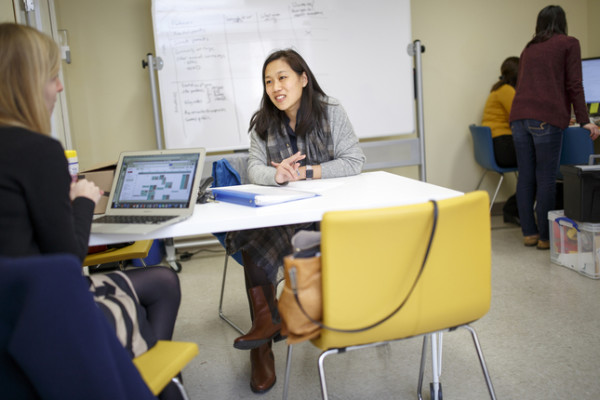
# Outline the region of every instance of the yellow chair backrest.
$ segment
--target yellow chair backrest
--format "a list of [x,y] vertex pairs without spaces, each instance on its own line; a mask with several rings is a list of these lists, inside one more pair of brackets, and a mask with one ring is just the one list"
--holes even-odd
[[[353,329],[369,325],[388,315],[406,298],[422,264],[433,223],[433,205],[429,202],[421,204],[377,209],[330,212],[324,215],[321,226],[322,236],[321,252],[322,256],[323,323],[336,328]],[[323,329],[319,338],[312,340],[316,346],[323,349],[398,339],[436,331],[468,323],[479,319],[489,310],[491,298],[491,237],[488,196],[486,192],[478,191],[452,198],[438,201],[439,213],[436,232],[425,269],[414,291],[405,305],[393,318],[370,330],[358,333],[340,333]]]

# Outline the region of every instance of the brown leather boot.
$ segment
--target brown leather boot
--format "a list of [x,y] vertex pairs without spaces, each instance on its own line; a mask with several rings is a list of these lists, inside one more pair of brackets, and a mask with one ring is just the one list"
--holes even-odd
[[239,337],[234,340],[234,347],[242,350],[254,349],[271,341],[271,339],[280,337],[281,323],[278,312],[275,295],[275,290],[272,284],[270,285],[253,287],[248,290],[252,311],[253,319],[251,329],[244,335]]
[[273,387],[276,381],[274,358],[271,348],[272,342],[270,341],[256,348],[251,350],[250,354],[251,368],[251,379],[250,384],[251,390],[255,393],[265,393]]

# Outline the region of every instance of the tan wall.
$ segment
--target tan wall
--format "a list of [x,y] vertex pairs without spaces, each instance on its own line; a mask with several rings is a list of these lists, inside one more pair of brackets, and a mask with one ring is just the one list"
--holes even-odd
[[14,10],[12,0],[0,0],[0,23],[3,22],[13,22],[15,21]]
[[[449,2],[438,0],[413,0],[412,5],[413,37],[422,41],[426,48],[423,60],[424,99],[428,181],[437,184],[464,191],[474,190],[482,172],[472,156],[472,143],[468,128],[469,123],[480,123],[485,101],[491,87],[499,75],[501,62],[508,56],[519,56],[527,41],[533,36],[538,12],[549,3],[545,0],[506,0],[501,2],[485,0],[458,0]],[[582,48],[587,49],[588,0],[571,0],[558,2],[566,11],[570,34],[581,40]],[[514,177],[510,176],[510,184],[505,186],[499,198],[505,198],[514,191]],[[484,186],[489,189],[497,184],[498,176],[489,173]]]
[[[423,56],[424,102],[428,182],[466,191],[474,189],[482,172],[474,161],[468,125],[480,121],[485,100],[491,86],[497,78],[502,60],[508,56],[519,55],[525,43],[533,36],[537,12],[549,3],[545,0],[506,0],[501,2],[488,0],[412,0],[411,5],[413,39],[420,39],[427,49]],[[121,150],[155,148],[155,142],[148,72],[141,68],[141,61],[148,52],[154,52],[150,8],[150,0],[55,0],[60,29],[69,30],[73,64],[64,66],[69,100],[71,127],[83,168],[95,163],[115,159]],[[567,12],[570,34],[581,39],[583,57],[597,55],[598,42],[594,43],[587,38],[598,37],[598,27],[592,27],[592,15],[598,15],[599,0],[570,0],[558,2]],[[415,167],[398,169],[407,176],[418,177]],[[513,181],[500,196],[504,198],[515,190]],[[487,188],[497,184],[497,176],[491,176],[486,181]],[[398,51],[406,51],[403,44]]]
[[600,14],[600,0],[588,0],[588,38],[590,39],[588,42],[588,52],[587,57],[600,57],[600,40],[597,39],[600,38],[600,25],[598,21]]
[[141,67],[147,53],[154,53],[154,46],[150,5],[150,0],[54,0],[59,28],[68,30],[72,64],[63,64],[71,124],[71,135],[80,160],[81,167],[85,168],[98,163],[117,159],[120,151],[156,148],[148,70]]

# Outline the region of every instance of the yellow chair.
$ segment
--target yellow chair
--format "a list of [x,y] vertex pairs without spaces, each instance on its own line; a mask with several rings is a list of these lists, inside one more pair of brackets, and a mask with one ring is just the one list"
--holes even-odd
[[[323,325],[348,330],[368,326],[386,317],[406,299],[406,302],[399,312],[378,326],[358,333],[344,333],[323,329],[319,337],[311,341],[322,350],[318,363],[323,399],[328,399],[323,360],[329,355],[383,344],[387,342],[424,335],[418,392],[420,399],[423,378],[427,339],[444,331],[464,326],[471,332],[491,397],[495,396],[475,331],[466,325],[484,316],[489,309],[491,298],[491,236],[489,210],[489,198],[486,192],[478,191],[437,202],[438,212],[437,225],[427,261],[420,276],[417,280],[426,252],[434,221],[434,208],[431,202],[421,204],[377,209],[328,212],[324,215],[321,226]],[[287,396],[293,348],[289,345],[284,387],[284,400]],[[431,386],[433,400],[441,400],[441,391],[434,367],[434,381]],[[434,347],[432,360],[438,358]],[[437,344],[434,336],[431,342]],[[414,290],[409,294],[414,283]]]
[[124,261],[134,259],[140,259],[143,266],[147,266],[146,265],[143,259],[147,257],[153,243],[153,240],[139,240],[128,246],[116,249],[110,249],[100,252],[88,255],[83,262],[83,267],[95,266],[118,261],[120,269],[124,269]]
[[196,343],[187,342],[165,341],[158,341],[156,345],[146,352],[133,360],[134,363],[144,380],[154,395],[158,395],[165,387],[169,382],[173,381],[179,389],[184,399],[188,399],[187,394],[182,384],[177,377],[182,370],[198,353],[198,347]]

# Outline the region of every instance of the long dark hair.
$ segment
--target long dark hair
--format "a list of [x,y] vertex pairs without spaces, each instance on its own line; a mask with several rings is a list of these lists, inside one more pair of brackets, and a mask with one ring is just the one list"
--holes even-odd
[[303,136],[315,128],[320,129],[321,121],[326,117],[325,106],[319,97],[324,97],[326,96],[304,59],[295,51],[291,49],[284,49],[272,53],[265,61],[262,69],[263,95],[260,108],[252,117],[250,123],[249,132],[255,129],[260,138],[265,140],[269,129],[277,129],[284,121],[285,113],[277,108],[273,103],[266,92],[266,84],[264,78],[267,65],[273,61],[281,59],[287,62],[293,71],[299,75],[306,72],[307,80],[307,85],[303,88],[302,93],[300,106],[297,114],[295,132],[297,136]]
[[519,58],[514,56],[506,58],[501,66],[501,75],[498,81],[492,87],[491,91],[495,91],[505,84],[509,84],[513,87],[516,87],[518,72]]
[[565,13],[561,6],[555,5],[544,7],[538,14],[536,26],[536,32],[534,38],[528,43],[527,47],[533,44],[543,42],[549,39],[556,34],[567,34],[567,22]]

